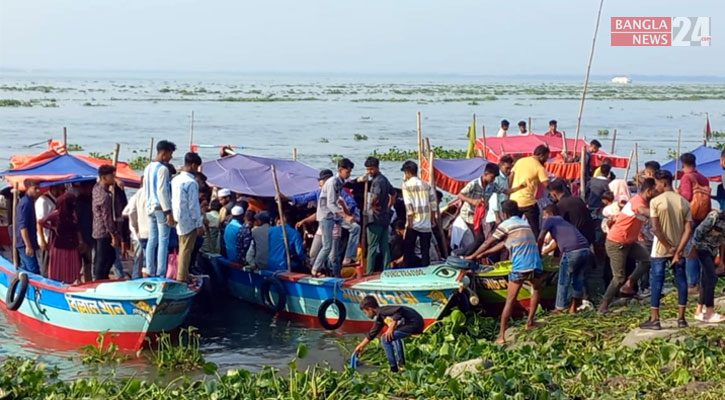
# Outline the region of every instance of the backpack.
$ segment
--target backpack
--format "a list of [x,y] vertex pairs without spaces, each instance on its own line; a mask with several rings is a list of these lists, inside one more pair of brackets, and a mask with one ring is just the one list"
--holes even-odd
[[711,187],[700,185],[691,173],[689,177],[692,183],[692,199],[690,202],[690,207],[693,221],[699,221],[704,220],[707,215],[711,210]]

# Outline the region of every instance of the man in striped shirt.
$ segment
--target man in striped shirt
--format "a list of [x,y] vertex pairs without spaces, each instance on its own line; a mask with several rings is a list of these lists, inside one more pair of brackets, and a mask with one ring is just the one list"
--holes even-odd
[[[430,254],[431,232],[436,210],[436,196],[431,186],[417,177],[418,167],[414,161],[406,161],[400,170],[404,172],[404,179],[402,190],[406,213],[407,224],[404,239],[404,267],[430,266]],[[415,252],[416,240],[420,240],[421,260],[418,264]]]
[[146,249],[146,261],[144,271],[145,276],[160,276],[165,277],[166,273],[170,230],[175,224],[172,212],[170,174],[167,164],[171,161],[176,147],[174,143],[162,139],[157,145],[157,160],[149,164],[144,171],[144,188],[147,200],[147,207],[146,211],[149,216],[149,236]]

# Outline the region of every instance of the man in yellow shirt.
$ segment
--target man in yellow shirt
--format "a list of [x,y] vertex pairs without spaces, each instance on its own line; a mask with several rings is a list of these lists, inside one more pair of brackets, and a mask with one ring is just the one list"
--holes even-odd
[[511,179],[512,183],[511,187],[521,187],[521,189],[511,194],[510,199],[518,204],[519,209],[530,225],[535,237],[538,237],[540,212],[536,198],[536,192],[539,184],[548,184],[548,176],[543,164],[548,160],[550,152],[549,148],[544,145],[539,145],[534,151],[532,156],[519,159],[514,166]]

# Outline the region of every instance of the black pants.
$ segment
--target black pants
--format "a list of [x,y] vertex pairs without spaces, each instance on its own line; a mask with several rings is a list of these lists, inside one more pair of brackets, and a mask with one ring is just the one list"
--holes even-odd
[[[430,254],[431,232],[421,232],[411,228],[406,231],[404,242],[404,263],[405,267],[421,267],[430,265]],[[416,242],[419,238],[421,255],[420,263],[418,263],[418,259],[415,254]]]
[[528,222],[533,232],[535,238],[538,238],[539,233],[540,229],[539,226],[540,212],[538,204],[533,204],[532,206],[521,208],[519,210]]
[[699,299],[698,304],[705,305],[705,307],[714,307],[714,296],[715,288],[718,278],[715,269],[714,256],[709,251],[703,250],[697,250],[697,254],[701,269],[700,284]]
[[110,237],[106,238],[98,239],[95,240],[95,251],[93,263],[93,279],[96,280],[109,279],[109,272],[115,261],[115,249],[111,246],[112,241]]

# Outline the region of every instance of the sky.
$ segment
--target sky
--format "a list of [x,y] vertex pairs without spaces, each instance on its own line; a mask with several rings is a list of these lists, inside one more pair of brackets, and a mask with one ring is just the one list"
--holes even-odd
[[[0,0],[0,69],[199,71],[321,73],[506,75],[584,75],[587,66],[599,1],[595,0],[285,0],[106,0]],[[725,55],[718,32],[725,13],[725,0],[605,0],[591,74],[633,75],[722,76],[725,72]],[[610,42],[610,20],[611,16],[710,16],[712,41],[710,47],[611,47]]]

